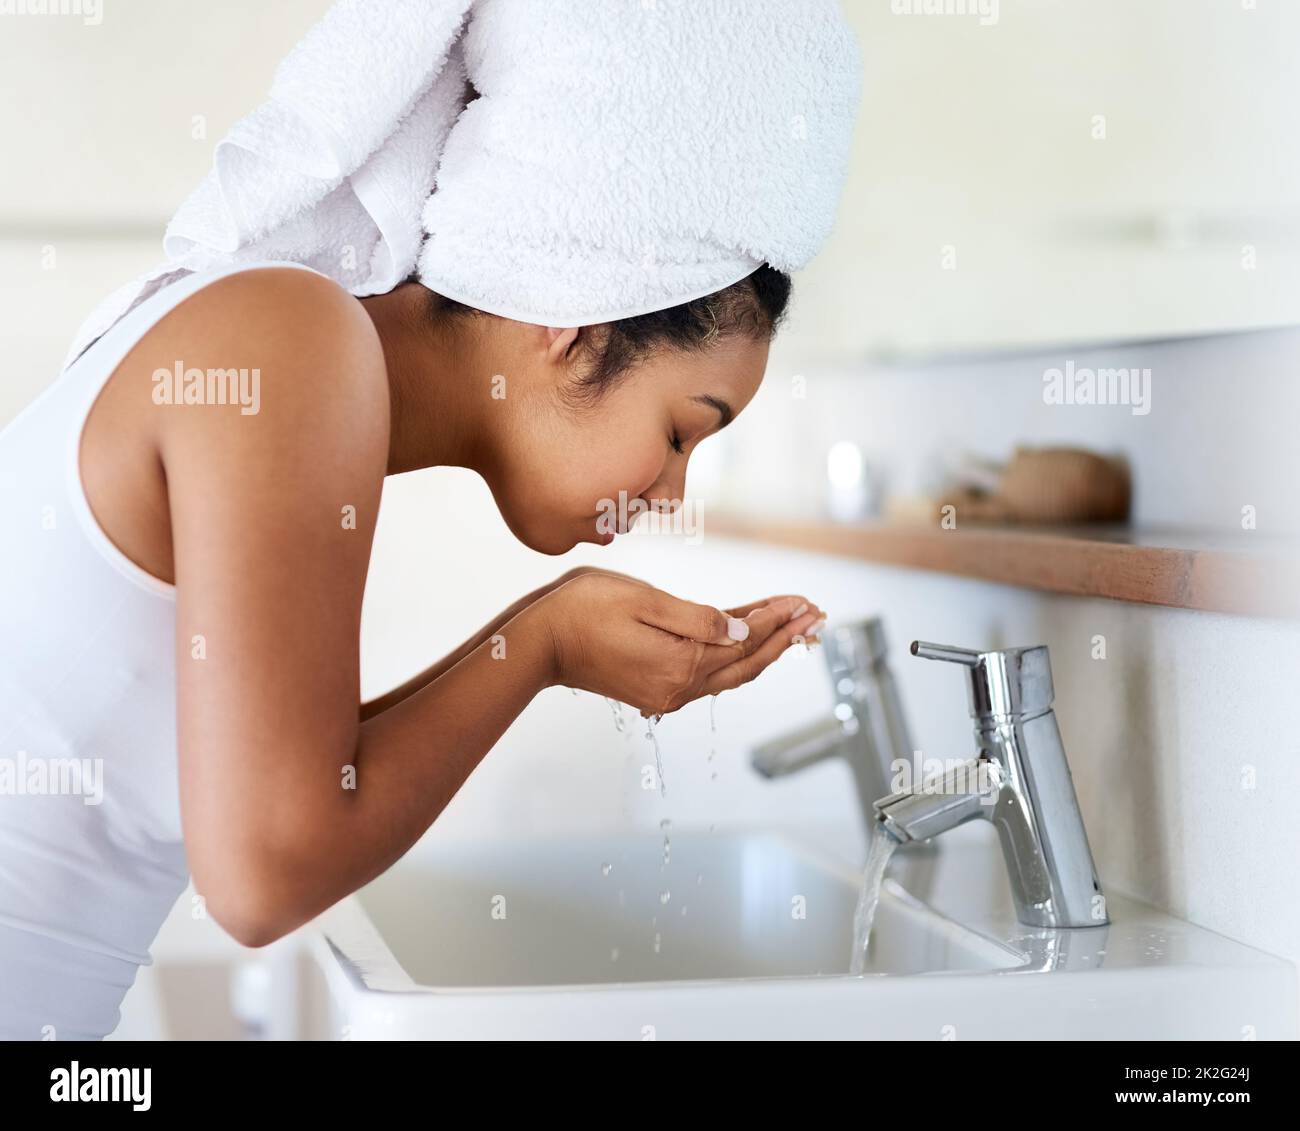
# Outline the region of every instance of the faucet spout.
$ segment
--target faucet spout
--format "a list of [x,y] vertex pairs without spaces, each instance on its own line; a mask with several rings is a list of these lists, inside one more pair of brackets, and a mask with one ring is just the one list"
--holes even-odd
[[771,779],[795,773],[818,762],[837,756],[851,757],[854,737],[846,731],[841,721],[833,717],[826,717],[755,748],[752,758],[752,766],[761,776]]
[[1003,788],[1003,776],[997,764],[985,759],[972,759],[909,790],[898,792],[875,802],[874,807],[878,821],[901,843],[926,840],[974,819],[990,819]]

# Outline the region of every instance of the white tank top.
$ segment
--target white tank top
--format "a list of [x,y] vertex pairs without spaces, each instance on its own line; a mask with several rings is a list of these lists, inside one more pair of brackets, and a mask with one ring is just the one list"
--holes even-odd
[[93,517],[80,482],[78,451],[83,424],[104,383],[141,337],[177,304],[218,278],[244,270],[295,263],[244,264],[185,276],[139,304],[88,349],[0,433],[0,941],[0,1039],[99,1039],[119,1022],[119,1007],[166,916],[189,881],[179,806],[174,667],[175,590],[132,562],[110,542]]

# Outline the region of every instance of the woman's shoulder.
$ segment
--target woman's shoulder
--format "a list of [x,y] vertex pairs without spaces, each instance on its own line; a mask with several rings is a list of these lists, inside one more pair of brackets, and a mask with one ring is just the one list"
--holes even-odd
[[326,339],[333,343],[379,348],[379,341],[372,322],[359,301],[336,281],[315,271],[289,265],[268,264],[231,271],[200,273],[190,282],[198,287],[174,310],[177,315],[191,314],[191,318],[182,318],[191,332],[208,339],[226,338],[233,329],[246,338],[255,334],[265,338],[299,341],[305,338]]
[[166,358],[181,368],[256,368],[286,388],[298,378],[321,391],[321,381],[354,383],[358,389],[388,394],[384,356],[376,328],[362,304],[337,282],[317,272],[289,266],[271,265],[205,274],[187,280],[192,291],[155,323],[133,350],[151,359]]
[[205,281],[158,321],[136,345],[126,363],[134,378],[150,384],[153,403],[205,403],[209,390],[219,393],[238,379],[250,402],[231,412],[223,401],[212,412],[162,413],[156,419],[173,434],[236,429],[239,417],[259,417],[259,432],[327,442],[348,431],[357,441],[370,434],[378,447],[386,447],[389,418],[389,390],[383,352],[375,326],[362,304],[339,284],[318,273],[287,266],[268,266],[226,273]]

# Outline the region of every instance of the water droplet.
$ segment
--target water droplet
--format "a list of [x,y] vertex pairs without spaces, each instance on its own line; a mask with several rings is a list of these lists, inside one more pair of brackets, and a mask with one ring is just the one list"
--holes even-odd
[[651,741],[654,753],[656,769],[656,774],[659,780],[661,797],[666,797],[666,783],[664,779],[662,758],[659,743],[654,728],[655,724],[663,715],[647,718],[647,729],[645,737]]
[[602,876],[608,876],[612,871],[613,865],[609,863],[602,863],[601,868],[601,872]]
[[623,713],[623,704],[612,698],[606,697],[606,701],[609,705],[613,714],[614,724],[617,732],[622,733],[626,733],[626,725]]
[[661,830],[670,830],[672,826],[671,820],[666,818],[659,821],[659,826]]
[[696,878],[696,882],[697,886],[702,885],[703,881],[703,872],[697,872]]
[[656,954],[660,953],[661,949],[661,934],[657,932],[654,937],[653,947]]
[[620,953],[619,948],[616,947],[611,949],[610,956],[610,962],[618,962]]
[[680,915],[685,916],[687,912],[687,905],[682,905]]
[[716,705],[718,694],[713,694],[710,698],[710,727],[711,733],[716,733]]
[[666,905],[670,900],[671,896],[670,891],[666,890],[660,893],[659,898],[661,905]]

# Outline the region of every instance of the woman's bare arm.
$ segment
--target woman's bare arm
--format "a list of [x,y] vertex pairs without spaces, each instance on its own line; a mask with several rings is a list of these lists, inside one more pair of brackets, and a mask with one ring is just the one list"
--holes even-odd
[[525,609],[560,585],[586,573],[596,572],[596,567],[575,567],[555,580],[532,591],[513,603],[504,611],[451,652],[397,687],[361,705],[361,718],[364,722],[401,702],[449,670],[483,643],[499,632],[502,627]]
[[481,644],[397,706],[362,723],[358,716],[360,607],[387,456],[389,410],[381,349],[363,308],[330,282],[301,272],[264,270],[219,281],[183,304],[153,332],[150,347],[160,366],[246,368],[260,371],[260,412],[243,416],[235,405],[174,407],[157,432],[168,485],[177,581],[177,700],[182,814],[191,873],[213,916],[239,940],[257,946],[306,921],[384,870],[416,840],[548,677],[549,641],[507,625],[508,659],[498,660]]

